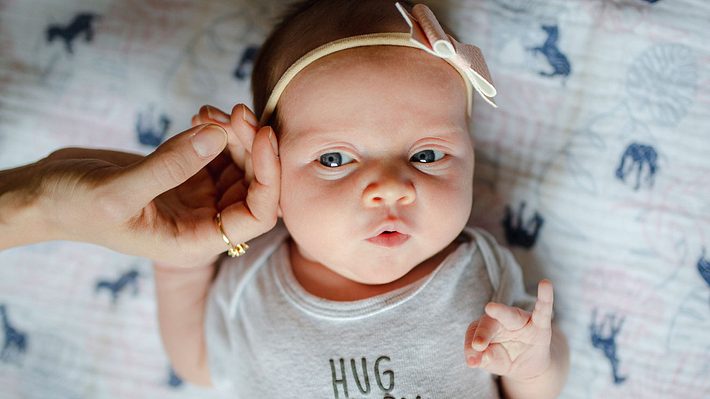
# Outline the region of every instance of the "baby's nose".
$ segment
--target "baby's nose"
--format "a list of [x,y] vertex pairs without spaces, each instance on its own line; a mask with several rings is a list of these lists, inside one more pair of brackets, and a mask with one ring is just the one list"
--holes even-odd
[[414,186],[411,181],[395,174],[382,174],[377,180],[371,182],[365,189],[363,193],[363,204],[367,207],[390,206],[399,205],[401,206],[413,203],[416,197]]

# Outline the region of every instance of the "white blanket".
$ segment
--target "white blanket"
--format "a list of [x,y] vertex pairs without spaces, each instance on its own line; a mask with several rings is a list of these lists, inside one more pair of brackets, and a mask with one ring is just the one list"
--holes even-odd
[[[531,294],[539,278],[550,278],[556,286],[556,319],[569,338],[573,368],[562,398],[710,398],[710,94],[710,3],[699,0],[452,0],[427,3],[464,40],[482,48],[499,92],[496,111],[478,102],[472,124],[476,145],[475,205],[470,223],[486,228],[511,247],[524,269]],[[148,153],[160,142],[189,126],[189,119],[203,103],[229,109],[237,102],[249,103],[250,59],[263,40],[282,1],[82,1],[0,0],[0,169],[32,162],[63,146],[105,147]],[[81,243],[51,242],[0,252],[0,398],[218,398],[226,395],[184,384],[173,376],[159,339],[150,262]]]

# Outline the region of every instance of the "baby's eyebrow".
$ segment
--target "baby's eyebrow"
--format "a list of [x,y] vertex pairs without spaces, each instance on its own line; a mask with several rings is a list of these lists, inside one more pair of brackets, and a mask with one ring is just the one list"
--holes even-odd
[[[299,140],[305,142],[312,142],[323,143],[339,141],[345,141],[357,134],[357,130],[344,130],[339,132],[336,130],[329,131],[317,130],[308,130],[297,134]],[[447,139],[451,140],[458,139],[464,131],[461,127],[445,125],[431,128],[421,129],[421,133],[417,139],[425,137],[440,138],[445,140]]]

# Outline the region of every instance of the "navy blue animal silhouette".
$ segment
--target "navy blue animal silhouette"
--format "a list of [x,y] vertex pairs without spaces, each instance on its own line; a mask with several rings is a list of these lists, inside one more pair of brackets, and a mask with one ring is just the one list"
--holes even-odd
[[101,280],[98,281],[95,288],[95,292],[98,294],[100,290],[108,290],[112,296],[112,303],[115,304],[121,291],[127,288],[130,283],[133,289],[133,295],[136,296],[139,290],[138,281],[140,275],[137,270],[130,270],[122,275],[117,281]]
[[170,367],[169,374],[168,385],[173,388],[178,388],[183,385],[183,380],[178,376],[177,375],[172,367]]
[[615,172],[616,177],[623,182],[626,182],[626,177],[635,170],[636,176],[634,190],[638,190],[641,184],[643,170],[647,169],[645,180],[651,188],[653,184],[655,175],[658,171],[658,165],[657,163],[658,155],[655,149],[651,146],[638,143],[632,143],[626,149]]
[[535,243],[537,239],[544,222],[543,218],[537,211],[525,224],[523,221],[523,215],[526,204],[523,200],[520,205],[517,215],[514,221],[511,208],[506,205],[504,218],[502,222],[505,232],[506,240],[509,245],[518,246],[526,248],[531,248]]
[[255,46],[249,46],[243,51],[242,56],[238,65],[234,72],[233,76],[239,80],[244,80],[251,75],[252,66],[258,52],[259,47]]
[[77,14],[69,24],[64,26],[55,24],[49,25],[46,30],[46,39],[49,44],[57,38],[62,40],[68,53],[73,54],[73,43],[81,34],[87,43],[92,41],[94,36],[94,22],[101,17],[93,13],[86,12],[84,13]]
[[[155,147],[159,146],[166,136],[168,132],[171,122],[170,118],[166,114],[161,114],[159,120],[159,127],[156,128],[152,123],[153,119],[153,114],[150,110],[145,117],[143,113],[138,114],[136,125],[136,131],[138,135],[138,139],[141,144],[147,145]],[[144,120],[144,118],[149,120]]]
[[641,0],[647,2],[647,3],[651,3],[652,4],[657,2],[660,0]]
[[7,308],[5,304],[1,304],[0,307],[0,317],[2,317],[2,321],[5,339],[2,350],[0,353],[0,360],[4,362],[11,362],[18,359],[18,356],[26,352],[28,340],[26,334],[19,331],[10,324],[7,313]]
[[697,269],[701,276],[710,287],[710,259],[705,257],[706,255],[705,248],[703,248],[702,254],[697,262]]
[[559,35],[559,30],[557,25],[542,25],[542,28],[548,35],[546,40],[542,46],[528,48],[534,53],[538,52],[544,55],[553,70],[552,72],[539,72],[540,76],[551,77],[559,75],[567,78],[571,73],[571,65],[568,59],[560,50],[557,46]]
[[[623,326],[624,318],[617,320],[616,315],[611,314],[607,314],[599,324],[596,324],[597,314],[597,310],[593,309],[592,322],[590,326],[591,338],[593,347],[602,350],[605,356],[611,362],[613,377],[613,382],[618,385],[624,382],[627,378],[619,375],[619,360],[617,356],[617,345],[616,338]],[[606,333],[608,335],[602,335]]]

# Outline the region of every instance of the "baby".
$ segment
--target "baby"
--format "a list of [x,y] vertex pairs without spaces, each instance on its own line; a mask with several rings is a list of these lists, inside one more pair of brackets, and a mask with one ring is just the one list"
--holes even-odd
[[[178,374],[192,383],[232,388],[242,398],[552,398],[561,391],[569,367],[565,338],[551,323],[553,298],[551,282],[544,280],[539,283],[537,301],[525,293],[520,269],[510,253],[498,245],[488,233],[465,226],[471,212],[474,153],[468,126],[474,93],[493,106],[494,89],[480,51],[447,37],[428,7],[382,0],[309,0],[292,6],[267,40],[255,64],[252,85],[256,112],[262,128],[253,140],[251,156],[255,178],[241,209],[261,207],[268,196],[256,197],[260,186],[280,184],[280,196],[273,205],[282,219],[271,231],[236,247],[229,238],[240,232],[220,228],[233,256],[219,265],[175,272],[155,265],[162,340]],[[212,112],[194,123],[210,122],[232,127],[257,118],[242,106],[230,115]]]

